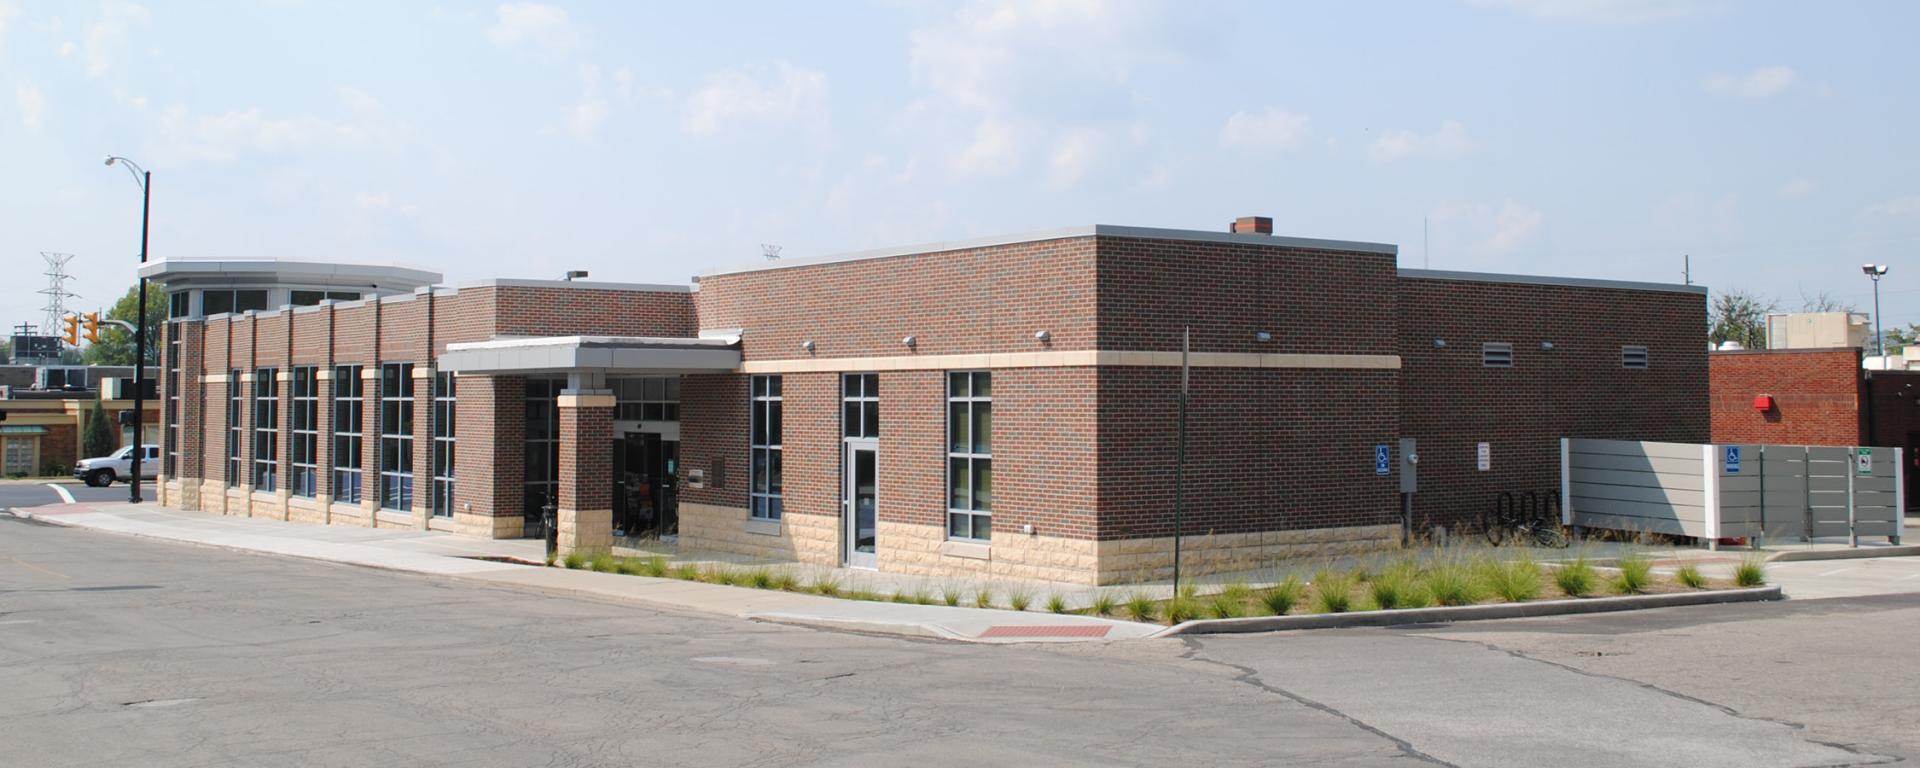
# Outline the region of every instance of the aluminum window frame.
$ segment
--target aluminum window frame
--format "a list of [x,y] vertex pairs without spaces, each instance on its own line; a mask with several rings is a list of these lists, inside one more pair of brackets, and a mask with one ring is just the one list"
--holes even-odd
[[381,365],[379,388],[380,405],[378,422],[380,471],[379,504],[382,509],[411,512],[414,497],[413,458],[414,436],[413,432],[414,398],[413,363],[386,363]]
[[841,378],[841,397],[842,439],[876,439],[880,437],[880,426],[879,377],[877,373],[844,373]]
[[319,401],[317,367],[309,365],[292,367],[289,397],[289,470],[286,475],[288,489],[292,495],[312,499],[317,494],[318,458],[317,453],[319,429],[318,420],[318,407]]
[[[993,523],[992,487],[993,483],[992,426],[992,372],[988,370],[961,370],[945,372],[946,399],[943,419],[945,423],[947,520],[945,526],[947,540],[974,543],[991,543]],[[957,445],[955,431],[957,420],[956,406],[964,407],[967,433],[964,446]],[[965,483],[964,493],[956,483],[963,475]],[[965,506],[955,504],[956,497],[964,495]],[[983,443],[979,437],[983,423],[987,437]],[[984,477],[986,490],[983,497],[979,488]],[[964,391],[957,385],[962,381],[967,382]],[[964,472],[956,473],[956,468],[964,468]]]
[[784,509],[784,458],[783,454],[784,402],[783,380],[781,375],[755,375],[750,378],[749,421],[750,479],[749,483],[750,519],[774,521],[782,520]]
[[228,377],[227,430],[227,455],[225,480],[228,487],[238,486],[249,476],[244,467],[243,443],[246,438],[243,425],[244,391],[241,370],[230,368]]
[[332,418],[332,447],[330,462],[332,483],[330,489],[332,501],[359,504],[364,497],[364,483],[365,389],[362,365],[341,365],[333,369]]
[[165,376],[166,397],[164,401],[165,443],[163,473],[168,477],[177,477],[182,436],[181,417],[182,400],[181,391],[181,352],[184,346],[177,323],[166,323],[165,328],[168,349]]
[[455,500],[456,421],[457,387],[455,375],[450,371],[435,371],[433,382],[431,419],[432,423],[431,496],[431,513],[433,517],[452,518]]
[[253,389],[253,458],[252,487],[257,492],[275,492],[278,487],[280,468],[277,455],[280,434],[278,424],[281,402],[277,378],[278,368],[256,368]]

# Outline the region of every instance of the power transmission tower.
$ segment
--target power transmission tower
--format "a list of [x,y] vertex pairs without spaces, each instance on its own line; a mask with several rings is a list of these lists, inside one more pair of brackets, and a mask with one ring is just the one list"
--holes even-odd
[[79,296],[65,289],[65,281],[71,278],[66,269],[67,263],[75,257],[71,254],[40,252],[46,264],[47,287],[37,292],[47,297],[46,304],[41,308],[45,314],[42,328],[51,329],[59,326],[63,317],[67,314],[65,299]]
[[779,258],[782,246],[775,244],[762,244],[763,256],[769,261],[776,260]]

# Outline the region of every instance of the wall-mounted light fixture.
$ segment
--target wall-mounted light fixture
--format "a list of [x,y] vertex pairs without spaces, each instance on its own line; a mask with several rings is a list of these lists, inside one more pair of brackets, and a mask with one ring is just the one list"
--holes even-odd
[[810,354],[814,352],[816,346],[814,340],[803,340],[800,345],[803,351]]
[[917,337],[913,335],[908,335],[902,339],[903,345],[909,348],[913,348],[917,346]]
[[1051,333],[1047,330],[1043,329],[1036,332],[1034,336],[1035,339],[1043,344],[1049,343],[1051,339]]
[[565,273],[564,281],[571,281],[588,277],[590,273],[586,270],[570,270]]
[[1266,343],[1272,341],[1272,334],[1267,331],[1257,331],[1255,334],[1255,341],[1261,343]]
[[1437,338],[1433,340],[1433,348],[1444,348],[1447,344],[1445,340],[1441,338]]

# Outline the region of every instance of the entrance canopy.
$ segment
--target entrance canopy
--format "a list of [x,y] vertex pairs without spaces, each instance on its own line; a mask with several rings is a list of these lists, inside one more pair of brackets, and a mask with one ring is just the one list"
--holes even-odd
[[440,368],[463,374],[499,375],[518,374],[559,373],[588,370],[612,374],[674,374],[725,372],[737,369],[742,362],[737,337],[707,338],[614,337],[596,336],[563,336],[502,339],[450,344],[439,360]]

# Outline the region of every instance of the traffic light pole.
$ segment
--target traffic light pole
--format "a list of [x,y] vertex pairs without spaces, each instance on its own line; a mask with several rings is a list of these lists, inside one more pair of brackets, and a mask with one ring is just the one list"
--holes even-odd
[[[133,428],[133,449],[131,461],[130,503],[141,503],[142,466],[144,457],[144,430],[146,331],[147,279],[140,275],[138,285],[138,302],[135,321],[135,382]],[[143,202],[140,262],[143,266],[147,261],[151,173],[142,170]]]

